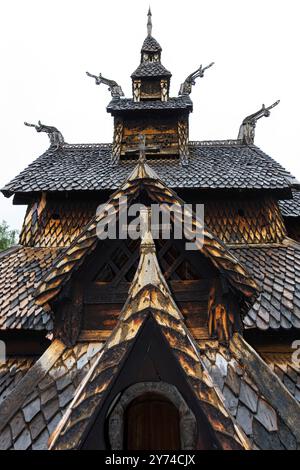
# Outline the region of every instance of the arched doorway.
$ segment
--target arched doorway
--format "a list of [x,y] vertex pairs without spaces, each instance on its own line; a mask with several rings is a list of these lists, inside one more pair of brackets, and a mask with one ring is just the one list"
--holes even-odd
[[[111,405],[108,415],[108,432],[110,445],[113,450],[132,450],[140,448],[146,450],[173,450],[177,449],[188,450],[196,448],[197,425],[195,416],[175,386],[164,382],[140,382],[129,387],[122,393],[116,396]],[[153,428],[156,432],[170,434],[167,441],[161,438],[160,443],[155,442],[158,447],[150,449],[151,438],[145,437],[142,443],[137,442],[132,433],[142,435],[153,432]],[[163,426],[161,416],[165,416]],[[170,430],[172,422],[172,433]],[[167,421],[167,428],[164,427]],[[150,427],[147,423],[151,423]]]
[[127,450],[180,450],[180,419],[178,410],[172,402],[161,394],[155,393],[145,393],[132,401],[125,410],[124,419],[124,439],[123,448]]

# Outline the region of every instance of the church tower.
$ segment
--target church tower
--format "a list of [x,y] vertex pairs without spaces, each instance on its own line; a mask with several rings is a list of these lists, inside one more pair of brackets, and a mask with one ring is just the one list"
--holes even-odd
[[[114,135],[111,143],[68,143],[57,128],[41,123],[28,125],[48,135],[50,142],[45,152],[1,190],[5,197],[13,197],[14,204],[28,205],[19,244],[0,253],[0,345],[6,343],[7,359],[0,366],[0,449],[80,449],[168,451],[300,449],[300,368],[295,361],[292,346],[300,334],[300,185],[292,175],[255,145],[255,125],[279,103],[262,107],[244,119],[236,140],[189,141],[189,119],[193,106],[190,96],[194,84],[212,64],[199,68],[186,77],[176,97],[170,93],[171,74],[162,63],[162,48],[152,34],[152,15],[149,9],[146,38],[142,44],[140,64],[132,74],[132,97],[126,97],[117,81],[87,73],[99,84],[107,85],[112,97],[107,109],[114,119]],[[100,229],[111,227],[104,238]],[[201,203],[205,217],[197,211]]]
[[138,137],[142,132],[146,137],[146,153],[148,158],[155,158],[155,155],[178,159],[182,165],[187,163],[189,154],[188,147],[189,126],[188,122],[189,114],[193,108],[192,102],[188,95],[174,97],[170,97],[170,84],[171,74],[161,62],[162,47],[152,35],[152,16],[150,8],[148,12],[147,35],[142,46],[140,64],[132,74],[132,98],[114,97],[106,109],[114,118],[114,132],[112,158],[115,164],[121,159],[133,159],[138,157]]

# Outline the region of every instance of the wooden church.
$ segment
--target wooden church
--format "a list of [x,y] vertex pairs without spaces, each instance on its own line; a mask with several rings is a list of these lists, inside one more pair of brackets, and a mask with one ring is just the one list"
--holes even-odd
[[[115,121],[112,144],[67,144],[58,129],[38,123],[35,130],[49,134],[50,146],[45,152],[1,190],[5,197],[13,197],[13,204],[28,205],[18,245],[0,253],[0,338],[6,346],[6,360],[0,364],[0,449],[53,449],[173,450],[218,449],[222,450],[295,449],[300,448],[300,368],[295,342],[300,336],[300,185],[293,176],[254,144],[256,121],[270,114],[270,108],[263,107],[243,121],[236,140],[189,141],[189,121],[193,106],[190,95],[197,78],[202,78],[207,67],[200,67],[182,83],[177,97],[170,96],[171,73],[162,64],[162,48],[153,36],[151,14],[149,10],[146,37],[142,45],[140,63],[132,75],[132,98],[126,98],[118,82],[88,73],[97,83],[107,85],[112,97],[107,109]],[[139,237],[100,238],[98,230],[112,207],[118,227],[124,214],[120,199],[125,197],[129,208],[136,203],[144,204],[141,217],[147,227]],[[169,221],[170,237],[154,237],[151,228],[151,207],[160,204]],[[190,206],[191,228],[181,239],[175,236],[176,214],[187,202]],[[193,250],[187,249],[188,234],[198,228],[203,239],[195,241]],[[204,220],[199,218],[194,209],[197,204],[204,204]],[[156,230],[162,235],[163,217]]]

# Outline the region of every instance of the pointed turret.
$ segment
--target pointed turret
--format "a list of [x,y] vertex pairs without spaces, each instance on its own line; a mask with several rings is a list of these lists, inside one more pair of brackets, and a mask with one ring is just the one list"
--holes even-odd
[[160,45],[152,35],[152,14],[149,6],[148,16],[147,29],[147,36],[144,41],[141,51],[143,57],[143,53],[159,53],[163,50],[162,49]]
[[133,83],[133,95],[134,101],[138,102],[142,100],[153,99],[164,101],[168,101],[171,74],[161,63],[161,53],[162,49],[160,45],[152,35],[152,14],[149,7],[147,26],[147,36],[143,43],[141,51],[141,63],[131,76]]

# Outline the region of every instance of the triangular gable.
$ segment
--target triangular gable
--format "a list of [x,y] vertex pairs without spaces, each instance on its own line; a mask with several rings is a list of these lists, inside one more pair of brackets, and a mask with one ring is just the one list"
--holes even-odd
[[[99,240],[96,231],[98,223],[105,217],[107,208],[113,206],[119,209],[119,198],[127,196],[128,206],[143,188],[152,200],[158,203],[165,203],[165,210],[169,210],[167,204],[174,204],[181,208],[184,202],[158,178],[155,172],[144,161],[139,161],[129,177],[120,188],[113,194],[99,214],[94,217],[70,246],[64,250],[54,265],[44,278],[36,292],[37,302],[42,305],[50,301],[59,294],[73,273],[83,263],[85,258],[94,250]],[[216,236],[203,227],[204,238],[203,246],[199,246],[199,250],[212,261],[213,265],[225,276],[233,287],[244,294],[248,298],[254,297],[258,288],[256,283],[239,261]],[[192,212],[193,227],[203,228],[200,222]],[[175,215],[171,214],[172,221]],[[117,211],[117,217],[121,214]]]
[[201,359],[197,348],[189,332],[183,323],[182,316],[172,297],[167,284],[160,270],[155,253],[155,247],[151,234],[147,233],[141,242],[141,254],[139,266],[130,290],[128,299],[121,313],[119,321],[104,348],[82,382],[77,391],[74,399],[49,441],[50,449],[76,449],[81,447],[92,423],[100,409],[114,381],[124,365],[124,361],[137,339],[149,316],[155,321],[186,378],[187,382],[195,395],[210,426],[219,447],[223,449],[250,449],[250,444],[241,429],[226,410],[223,397],[214,384]]

